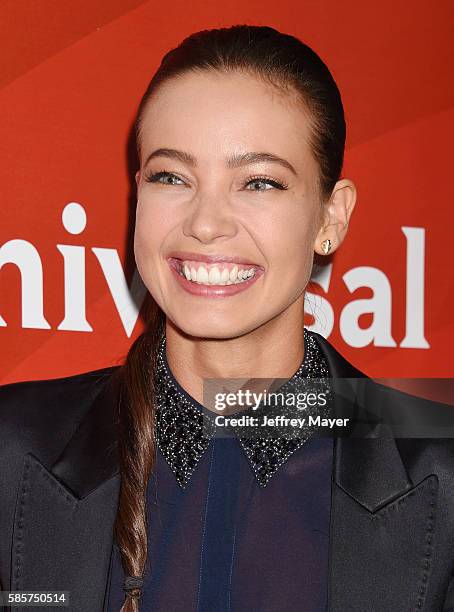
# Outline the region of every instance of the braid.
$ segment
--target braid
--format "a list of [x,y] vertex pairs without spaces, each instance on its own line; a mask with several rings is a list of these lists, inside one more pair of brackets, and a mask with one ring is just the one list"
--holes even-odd
[[[154,425],[155,413],[154,390],[154,373],[156,365],[157,350],[164,331],[164,314],[154,302],[153,313],[147,330],[138,337],[132,345],[120,373],[119,428],[119,457],[121,480],[119,503],[115,526],[115,538],[120,550],[124,572],[126,576],[142,578],[147,558],[147,538],[146,495],[148,480],[154,466],[156,451]],[[138,612],[139,606],[140,588],[130,581],[132,586],[127,589],[127,598],[120,612]]]

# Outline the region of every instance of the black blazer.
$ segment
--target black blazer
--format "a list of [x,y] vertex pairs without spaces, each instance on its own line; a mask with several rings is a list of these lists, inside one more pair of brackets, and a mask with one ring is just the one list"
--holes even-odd
[[[64,609],[76,612],[102,612],[105,608],[112,549],[113,533],[120,483],[117,462],[113,387],[110,383],[116,366],[60,379],[17,383],[0,387],[0,581],[4,590],[58,590],[70,592],[70,607]],[[335,439],[330,536],[329,612],[454,612],[454,441],[447,438],[398,438],[394,436],[361,438],[349,429],[349,435]],[[414,415],[414,410],[426,410],[428,402],[374,383],[352,365],[322,336],[314,334],[329,364],[336,390],[336,408],[342,416],[357,414],[358,407],[378,406],[395,411],[400,409]],[[379,430],[377,425],[370,425],[372,435]],[[284,603],[280,612],[289,612]]]

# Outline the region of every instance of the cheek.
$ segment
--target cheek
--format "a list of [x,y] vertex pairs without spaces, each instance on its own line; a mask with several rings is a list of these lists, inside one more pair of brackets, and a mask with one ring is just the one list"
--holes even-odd
[[158,304],[162,305],[161,294],[160,288],[162,283],[160,277],[162,272],[159,263],[159,259],[162,247],[164,233],[158,216],[148,206],[138,205],[136,212],[136,219],[134,235],[134,252],[135,260],[138,272],[145,286]]
[[151,215],[145,213],[142,207],[138,205],[136,212],[134,239],[134,249],[136,256],[140,256],[147,252],[152,246],[153,241],[152,236],[153,225]]
[[170,219],[167,219],[163,211],[147,202],[143,202],[139,201],[136,211],[134,242],[134,248],[137,255],[145,255],[149,256],[158,255],[160,247],[166,236],[170,230]]
[[153,213],[151,213],[150,208],[139,204],[136,211],[136,216],[134,236],[134,252],[137,268],[145,284],[150,290],[150,283],[152,280],[153,272],[156,268],[155,263],[160,251],[161,235],[161,229],[159,225],[158,217]]
[[308,265],[312,265],[313,245],[314,238],[313,233],[312,220],[300,210],[296,211],[294,209],[294,213],[284,218],[276,218],[270,226],[269,230],[270,242],[269,240],[270,263],[271,267],[274,260],[280,269],[285,268],[287,277],[300,274],[302,270]]

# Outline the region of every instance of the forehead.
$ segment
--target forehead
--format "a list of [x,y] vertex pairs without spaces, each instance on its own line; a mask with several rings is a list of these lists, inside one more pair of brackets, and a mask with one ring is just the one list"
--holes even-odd
[[295,164],[307,164],[311,156],[309,148],[310,125],[308,115],[302,102],[297,101],[296,96],[279,91],[276,87],[248,74],[239,72],[228,73],[204,70],[199,72],[192,72],[170,79],[159,86],[146,105],[141,124],[141,149],[143,158],[152,150],[158,147],[165,147],[183,149],[202,159],[222,158],[233,152],[241,150],[266,151],[288,158]]

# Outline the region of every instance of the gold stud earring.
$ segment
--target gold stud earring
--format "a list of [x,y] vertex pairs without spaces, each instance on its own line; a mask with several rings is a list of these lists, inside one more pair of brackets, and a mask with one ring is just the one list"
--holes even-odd
[[331,249],[332,244],[330,239],[326,239],[326,240],[322,242],[321,247],[325,255],[328,254]]

